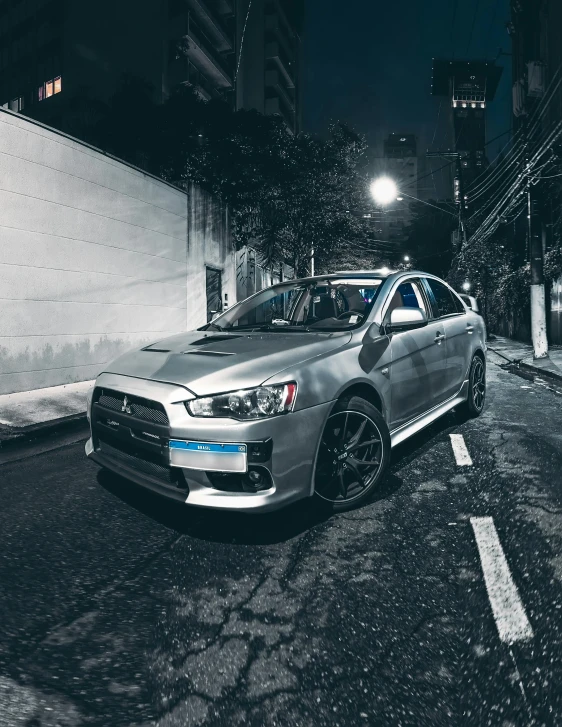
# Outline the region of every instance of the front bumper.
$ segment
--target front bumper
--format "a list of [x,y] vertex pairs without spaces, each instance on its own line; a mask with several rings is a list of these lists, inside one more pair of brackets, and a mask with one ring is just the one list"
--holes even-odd
[[[95,387],[113,390],[128,396],[159,403],[168,422],[139,422],[136,417],[116,410],[111,411],[93,401],[90,413],[91,437],[86,444],[86,454],[94,462],[144,487],[164,496],[193,506],[242,511],[271,511],[313,494],[314,467],[321,433],[332,403],[327,403],[284,415],[256,421],[239,421],[231,419],[207,419],[191,417],[183,403],[194,396],[182,387],[113,374],[101,374]],[[237,444],[266,443],[258,460],[248,459],[248,464],[266,474],[267,488],[254,492],[236,491],[236,487],[217,485],[217,477],[204,471],[169,466],[168,439]],[[105,423],[109,418],[116,426],[108,427]]]

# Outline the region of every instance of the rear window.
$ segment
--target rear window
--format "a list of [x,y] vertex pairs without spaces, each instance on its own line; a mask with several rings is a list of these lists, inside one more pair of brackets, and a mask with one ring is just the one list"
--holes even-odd
[[[461,312],[457,307],[457,302],[454,296],[446,285],[436,280],[429,278],[424,279],[433,295],[434,316],[438,317],[442,317],[455,314]],[[459,300],[458,302],[459,308],[462,307]]]

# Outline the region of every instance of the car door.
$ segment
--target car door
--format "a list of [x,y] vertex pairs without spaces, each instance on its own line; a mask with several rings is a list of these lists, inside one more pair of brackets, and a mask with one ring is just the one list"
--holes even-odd
[[418,307],[423,309],[430,320],[427,326],[409,331],[390,333],[391,429],[398,428],[444,400],[442,380],[446,361],[444,330],[440,320],[433,320],[433,311],[419,279],[411,278],[399,283],[391,297],[383,316],[384,323],[389,323],[391,311],[396,307]]
[[446,387],[446,399],[456,395],[461,387],[468,369],[471,346],[468,337],[473,332],[473,327],[470,323],[465,307],[457,295],[443,281],[428,276],[424,280],[435,312],[444,328],[446,339],[446,349],[447,359],[444,380]]

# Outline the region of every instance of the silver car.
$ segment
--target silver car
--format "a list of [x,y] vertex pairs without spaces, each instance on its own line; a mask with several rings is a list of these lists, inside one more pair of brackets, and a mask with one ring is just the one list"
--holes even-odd
[[424,272],[390,272],[386,270],[340,273],[284,282],[261,291],[239,303],[197,331],[176,335],[119,357],[98,377],[87,408],[92,434],[86,445],[86,455],[99,465],[160,494],[194,506],[247,511],[270,511],[311,495],[328,508],[339,512],[367,501],[380,485],[393,448],[455,407],[474,417],[482,412],[486,391],[486,333],[483,318],[471,311],[446,283]]

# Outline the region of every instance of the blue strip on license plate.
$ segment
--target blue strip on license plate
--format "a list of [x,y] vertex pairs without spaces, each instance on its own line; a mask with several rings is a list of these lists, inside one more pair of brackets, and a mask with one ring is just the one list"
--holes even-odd
[[178,449],[182,450],[206,452],[219,453],[246,453],[247,449],[246,445],[242,444],[222,444],[184,441],[178,440],[170,440],[169,445],[170,449]]

